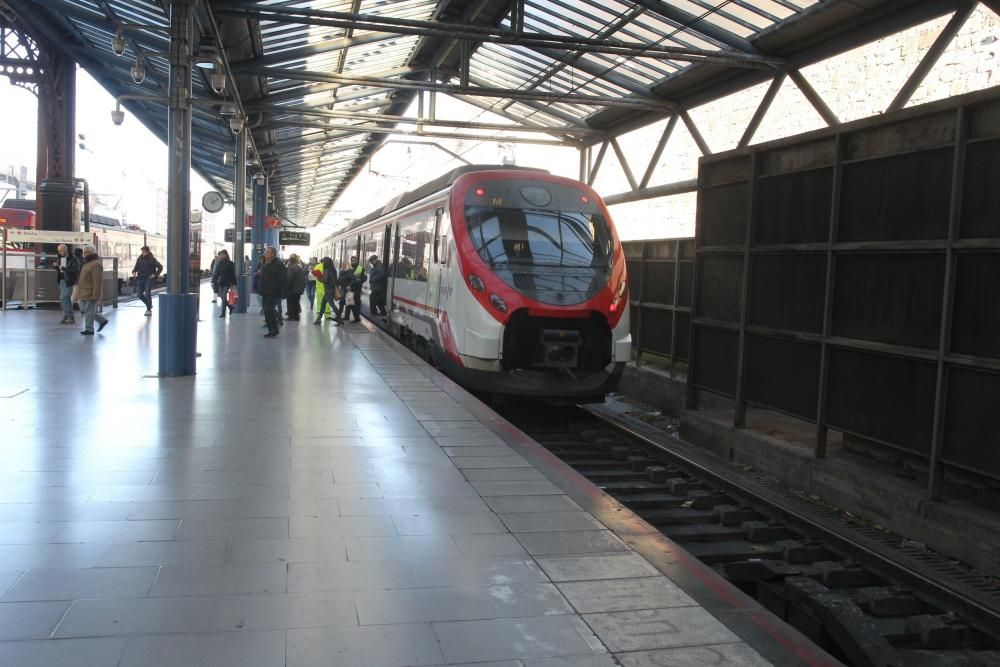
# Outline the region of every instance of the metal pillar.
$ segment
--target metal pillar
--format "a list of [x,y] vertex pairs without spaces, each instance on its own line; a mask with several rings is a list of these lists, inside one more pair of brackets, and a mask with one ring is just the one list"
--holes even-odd
[[168,236],[167,259],[167,293],[160,296],[159,343],[159,368],[161,376],[180,376],[195,374],[197,319],[197,294],[188,294],[189,266],[188,258],[189,248],[191,142],[191,120],[192,0],[172,0],[170,4],[170,80],[168,115]]
[[75,231],[79,229],[76,189],[74,181],[75,134],[75,63],[51,49],[45,49],[43,58],[47,68],[39,87],[39,100],[37,112],[37,154],[36,181],[38,188],[37,214],[39,229],[58,231]]
[[244,261],[244,244],[246,184],[246,157],[247,141],[246,130],[242,130],[237,136],[234,175],[234,206],[235,210],[234,229],[234,259],[239,297],[235,307],[235,313],[246,313],[248,301],[248,286],[244,277],[249,268]]
[[254,178],[253,189],[253,208],[252,213],[253,217],[252,238],[253,248],[251,258],[251,277],[257,273],[261,263],[265,246],[265,220],[267,209],[267,184],[264,176],[259,175]]

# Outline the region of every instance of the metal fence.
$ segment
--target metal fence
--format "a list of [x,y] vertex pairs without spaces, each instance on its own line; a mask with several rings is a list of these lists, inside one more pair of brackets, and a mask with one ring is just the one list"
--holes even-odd
[[[59,304],[59,289],[57,273],[55,266],[59,260],[58,255],[35,253],[0,253],[0,297],[2,297],[3,309],[14,308],[32,308],[48,304]],[[118,278],[118,258],[101,258],[104,268],[102,302],[98,308],[108,305],[114,308],[118,307],[120,282]]]
[[1000,450],[995,443],[1000,423],[1000,187],[1000,94],[994,89],[798,137],[703,159],[700,170],[691,361],[687,401],[692,407],[703,390],[735,398],[735,426],[744,426],[747,406],[756,405],[816,422],[815,456],[824,457],[829,428],[919,456],[930,465],[929,495],[939,498],[944,465],[1000,479]]
[[672,377],[685,370],[689,353],[693,275],[695,250],[693,237],[626,242],[622,244],[626,257],[629,279],[630,328],[633,333],[634,360],[637,366],[646,363],[668,370]]

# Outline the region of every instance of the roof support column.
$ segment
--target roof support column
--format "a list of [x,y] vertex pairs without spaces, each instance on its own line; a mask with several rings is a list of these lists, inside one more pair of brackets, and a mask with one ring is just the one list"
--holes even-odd
[[255,276],[261,265],[265,247],[265,220],[267,212],[267,183],[264,175],[258,175],[254,177],[252,193],[252,209],[253,223],[252,232],[251,277]]
[[244,260],[245,254],[244,250],[246,183],[246,176],[247,130],[243,129],[236,135],[236,151],[234,171],[234,255],[233,260],[235,264],[237,279],[238,298],[234,312],[241,313],[246,313],[249,297],[248,289],[249,285],[245,278],[248,268]]
[[43,45],[42,57],[45,65],[44,75],[38,86],[36,182],[38,186],[37,214],[40,229],[58,231],[75,231],[79,229],[79,223],[75,197],[76,191],[74,180],[75,132],[75,63],[70,59]]
[[161,376],[180,376],[195,374],[197,312],[198,294],[189,292],[189,262],[190,184],[191,154],[191,112],[192,0],[172,0],[170,4],[169,96],[167,125],[168,175],[167,290],[159,299],[159,372]]

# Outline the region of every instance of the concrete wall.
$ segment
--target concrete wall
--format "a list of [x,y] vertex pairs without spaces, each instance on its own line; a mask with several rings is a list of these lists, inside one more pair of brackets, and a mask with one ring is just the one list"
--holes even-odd
[[731,400],[705,394],[698,411],[684,409],[685,382],[654,370],[628,365],[618,390],[626,397],[661,410],[678,421],[680,437],[726,460],[731,460],[773,477],[788,486],[818,497],[826,503],[908,539],[922,542],[934,550],[988,572],[1000,572],[1000,516],[979,506],[957,500],[934,502],[926,500],[925,482],[919,478],[914,479],[899,468],[859,456],[835,446],[831,448],[827,459],[814,459],[809,440],[814,426],[770,413],[752,413],[748,429],[737,429],[732,426]]

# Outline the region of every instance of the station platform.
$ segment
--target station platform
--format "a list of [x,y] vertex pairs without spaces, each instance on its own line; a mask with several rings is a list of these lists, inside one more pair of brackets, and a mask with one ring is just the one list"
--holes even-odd
[[157,314],[148,319],[137,302],[112,311],[108,327],[94,337],[80,336],[78,325],[59,325],[59,311],[7,311],[0,315],[0,666],[92,666],[387,667],[453,665],[536,667],[831,665],[838,664],[476,400],[368,323],[314,326],[310,321],[286,322],[277,338],[266,340],[257,311],[219,320],[205,289],[200,306],[198,374],[180,378],[157,377]]

